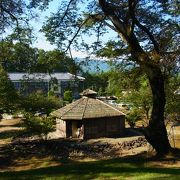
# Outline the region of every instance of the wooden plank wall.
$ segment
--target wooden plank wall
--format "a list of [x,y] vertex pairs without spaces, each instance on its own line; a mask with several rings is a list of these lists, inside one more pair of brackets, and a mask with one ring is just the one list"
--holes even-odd
[[118,137],[123,135],[124,134],[125,126],[125,116],[121,116],[117,117],[113,117],[103,118],[91,119],[87,119],[83,121],[84,123],[84,138],[87,139],[91,138],[108,137]]

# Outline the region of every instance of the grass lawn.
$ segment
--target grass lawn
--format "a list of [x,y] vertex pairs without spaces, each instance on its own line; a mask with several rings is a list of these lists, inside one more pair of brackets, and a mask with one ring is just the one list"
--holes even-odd
[[113,160],[108,160],[89,162],[70,162],[63,164],[59,166],[49,167],[31,170],[15,172],[4,172],[0,173],[0,179],[4,180],[9,179],[17,179],[15,180],[24,179],[30,179],[34,180],[39,179],[69,179],[73,180],[73,179],[77,180],[88,179],[120,179],[125,180],[123,179],[137,180],[155,179],[159,180],[160,179],[167,179],[171,180],[180,179],[180,171],[178,167],[170,167],[169,164],[167,169],[163,167],[164,162],[161,162],[162,166],[154,165],[154,162],[145,160],[137,159],[136,160],[132,159],[111,159]]

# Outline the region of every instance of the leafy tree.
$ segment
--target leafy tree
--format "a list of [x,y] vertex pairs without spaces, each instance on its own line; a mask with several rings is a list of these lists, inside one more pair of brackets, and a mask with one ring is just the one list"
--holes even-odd
[[0,64],[0,110],[2,111],[6,111],[15,110],[17,107],[18,101],[17,103],[18,99],[18,96],[15,90],[13,85],[9,79],[7,74],[6,72]]
[[116,95],[118,97],[118,101],[121,102],[125,102],[130,103],[134,106],[132,107],[140,108],[146,119],[146,123],[148,124],[150,111],[152,107],[152,96],[148,81],[147,82],[146,76],[142,73],[140,68],[132,66],[133,67],[125,67],[121,64],[119,64],[118,67],[111,69],[108,73],[108,81],[109,83],[107,87],[107,92],[112,95]]
[[180,91],[179,87],[180,77],[178,73],[177,75],[175,75],[169,78],[168,82],[166,83],[166,87],[167,101],[165,111],[165,115],[167,119],[168,120],[172,121],[176,121],[180,115]]
[[133,109],[131,109],[130,112],[128,112],[127,116],[126,114],[126,119],[131,128],[134,128],[135,126],[135,124],[137,121],[142,119],[142,115],[139,109],[135,108]]
[[84,72],[83,77],[85,77],[86,81],[85,82],[85,88],[89,88],[92,89],[97,92],[101,92],[100,93],[99,95],[103,95],[106,94],[106,89],[108,85],[108,73],[104,72],[98,73],[99,74],[91,73],[87,73],[89,72],[85,73]]
[[54,50],[50,51],[39,50],[36,48],[31,48],[29,44],[21,42],[22,43],[14,43],[10,41],[1,41],[0,44],[0,61],[7,72],[42,72],[46,73],[59,72],[70,72],[74,74],[77,74],[80,69],[79,65],[71,58],[67,56],[62,52],[58,50]]
[[7,72],[30,72],[34,71],[35,67],[37,63],[37,58],[36,60],[37,53],[37,49],[33,48],[31,48],[28,44],[22,43],[17,43],[15,44],[9,41],[3,41],[1,42],[0,43],[0,61]]
[[[149,1],[145,0],[140,1],[136,0],[125,0],[121,1],[117,0],[103,0],[95,1],[91,0],[87,1],[79,1],[71,0],[69,1],[62,1],[57,13],[53,13],[44,26],[43,29],[48,40],[67,50],[70,50],[72,45],[77,45],[77,39],[80,40],[79,33],[88,33],[88,36],[92,35],[89,30],[93,30],[97,32],[97,40],[91,47],[93,51],[97,50],[97,45],[101,45],[102,39],[99,38],[106,32],[116,32],[119,38],[119,47],[114,49],[125,49],[126,53],[123,52],[126,56],[128,61],[133,61],[139,65],[142,71],[146,74],[149,81],[152,92],[152,101],[153,105],[151,118],[149,124],[144,133],[146,138],[155,149],[159,155],[164,155],[171,151],[171,147],[167,137],[167,133],[164,122],[164,111],[166,99],[165,100],[164,81],[162,70],[163,61],[167,56],[171,58],[178,55],[178,36],[179,26],[177,22],[178,20],[178,4],[174,1],[157,1],[153,0]],[[86,45],[83,47],[87,48],[88,42],[82,41],[81,45]],[[122,52],[121,50],[116,56],[122,57]],[[82,8],[82,2],[83,2],[88,6]]]
[[70,72],[74,74],[78,74],[77,73],[80,69],[80,68],[76,62],[71,58],[65,55],[63,52],[56,49],[56,50],[49,51],[39,50],[38,54],[37,65],[36,71],[39,72],[46,72],[44,73],[50,72],[48,73],[57,72]]
[[123,65],[119,64],[117,68],[117,66],[109,71],[108,79],[109,83],[107,90],[108,92],[112,94],[116,94],[116,96],[122,97],[122,92],[125,91],[131,91],[138,90],[140,85],[139,76],[143,74],[140,69],[139,67],[128,67],[128,68]]
[[49,115],[50,112],[52,112],[52,110],[62,107],[63,103],[60,99],[54,96],[50,96],[48,97],[41,93],[37,93],[39,92],[31,94],[30,95],[25,97],[21,97],[21,100],[20,105],[21,109],[23,109],[27,112],[34,113],[34,114],[39,111],[42,112],[42,111],[48,115]]
[[[65,49],[71,51],[72,44],[82,49],[86,50],[88,49],[87,42],[83,40],[82,36],[79,36],[79,33],[86,33],[86,37],[92,35],[91,30],[97,32],[97,41],[94,42],[90,48],[95,54],[98,46],[102,49],[103,35],[107,32],[116,32],[119,38],[115,38],[118,46],[114,47],[113,52],[116,49],[123,49],[123,54],[125,53],[127,60],[136,62],[146,74],[149,81],[152,92],[152,100],[153,106],[152,113],[149,125],[145,130],[145,137],[160,155],[166,155],[171,149],[170,144],[167,137],[167,133],[164,122],[164,110],[166,99],[165,100],[163,68],[165,58],[168,59],[175,60],[179,53],[179,42],[178,38],[179,28],[178,22],[179,18],[179,11],[177,1],[151,0],[150,1],[144,0],[139,1],[137,0],[105,0],[93,1],[95,0],[83,1],[71,0],[67,1],[63,0],[61,3],[57,13],[53,13],[46,24],[44,25],[43,30],[46,34],[47,39],[52,42]],[[8,0],[6,1],[1,1],[0,4],[1,12],[0,21],[1,35],[8,27],[16,25],[18,33],[19,35],[20,26],[22,27],[24,16],[29,9],[37,8],[38,7],[43,9],[47,7],[49,0],[34,0],[28,1]],[[123,58],[122,51],[116,51],[115,56],[118,58]],[[78,40],[82,40],[80,45],[78,45]],[[85,2],[84,6],[81,5]]]
[[141,108],[142,111],[145,115],[146,119],[146,123],[148,124],[150,111],[152,108],[152,96],[149,85],[146,79],[143,78],[145,77],[141,77],[140,81],[140,85],[139,88],[132,91],[128,94],[126,96],[128,97],[126,97],[129,101],[133,103],[133,105],[137,108]]

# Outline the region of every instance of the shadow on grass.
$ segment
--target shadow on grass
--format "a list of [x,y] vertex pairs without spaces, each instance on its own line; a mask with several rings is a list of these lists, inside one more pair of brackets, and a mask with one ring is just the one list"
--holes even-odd
[[15,124],[11,124],[5,125],[7,124],[2,124],[1,123],[0,128],[7,127],[22,127],[22,123],[18,122],[20,123]]
[[11,138],[15,137],[21,134],[22,132],[22,130],[18,129],[16,130],[8,130],[1,132],[0,133],[0,139],[4,139]]
[[124,137],[128,137],[141,136],[143,135],[143,129],[141,128],[127,128],[125,129],[125,133]]
[[52,179],[104,179],[122,179],[131,177],[136,179],[140,178],[145,179],[163,178],[178,179],[180,175],[179,169],[165,168],[154,168],[146,166],[147,160],[142,159],[137,161],[137,157],[133,158],[126,158],[107,160],[91,162],[81,163],[73,162],[59,166],[43,168],[32,170],[17,172],[6,172],[0,173],[0,179],[43,179],[47,178]]

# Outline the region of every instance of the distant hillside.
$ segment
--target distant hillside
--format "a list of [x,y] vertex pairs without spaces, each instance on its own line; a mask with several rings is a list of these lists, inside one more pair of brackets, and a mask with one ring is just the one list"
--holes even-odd
[[96,72],[107,71],[111,68],[110,67],[107,61],[103,60],[93,60],[95,59],[88,60],[80,58],[79,58],[75,60],[77,61],[75,62],[78,62],[83,70],[85,71],[92,72]]

